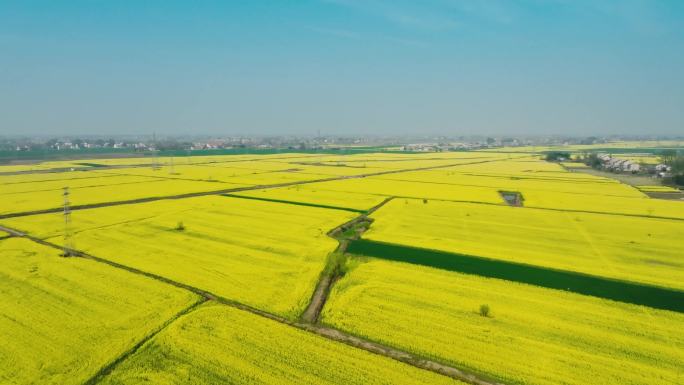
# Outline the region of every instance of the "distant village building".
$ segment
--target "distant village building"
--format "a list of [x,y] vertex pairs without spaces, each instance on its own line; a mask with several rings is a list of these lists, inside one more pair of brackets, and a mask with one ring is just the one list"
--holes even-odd
[[638,163],[627,159],[613,158],[606,154],[602,154],[597,157],[601,160],[603,168],[609,171],[616,172],[625,172],[638,173],[641,169],[641,165]]
[[657,177],[663,178],[670,177],[671,177],[671,168],[669,165],[663,164],[659,164],[654,167],[654,169]]

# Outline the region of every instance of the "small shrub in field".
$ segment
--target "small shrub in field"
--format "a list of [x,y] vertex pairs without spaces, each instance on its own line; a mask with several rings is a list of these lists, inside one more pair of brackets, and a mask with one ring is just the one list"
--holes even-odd
[[485,304],[481,304],[479,310],[479,314],[484,317],[489,317],[490,312],[490,308],[489,305]]
[[184,223],[181,221],[179,221],[176,226],[175,230],[180,231],[184,231],[185,229]]

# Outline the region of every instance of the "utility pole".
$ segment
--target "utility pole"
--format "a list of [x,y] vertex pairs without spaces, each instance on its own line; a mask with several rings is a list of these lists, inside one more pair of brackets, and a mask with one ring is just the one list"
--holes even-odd
[[64,239],[63,248],[63,257],[68,257],[72,255],[73,246],[72,241],[71,214],[69,194],[70,196],[69,187],[63,187],[63,203],[64,209],[63,213],[64,219],[64,228],[63,235]]

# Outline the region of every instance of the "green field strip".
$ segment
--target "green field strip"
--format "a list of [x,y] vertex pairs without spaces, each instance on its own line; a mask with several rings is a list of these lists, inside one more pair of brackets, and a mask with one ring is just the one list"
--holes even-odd
[[317,204],[304,202],[284,200],[269,198],[253,197],[249,196],[245,196],[230,194],[220,194],[225,197],[244,199],[263,201],[278,203],[289,204],[310,207],[314,207],[328,209],[340,210],[353,212],[358,213],[366,213],[366,210],[362,210],[345,207]]
[[350,242],[347,248],[348,253],[425,266],[446,270],[517,282],[554,289],[567,291],[611,300],[684,313],[684,291],[619,280],[548,268],[454,253],[361,239]]

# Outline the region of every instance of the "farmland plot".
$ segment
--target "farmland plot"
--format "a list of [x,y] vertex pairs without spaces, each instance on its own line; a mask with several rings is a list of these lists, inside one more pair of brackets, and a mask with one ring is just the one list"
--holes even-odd
[[293,186],[260,190],[254,190],[236,193],[233,195],[262,199],[269,199],[286,201],[305,204],[329,206],[358,210],[367,210],[378,204],[384,200],[384,196],[347,192],[343,193],[318,189],[316,184],[313,185]]
[[369,177],[367,178],[351,179],[321,182],[311,186],[318,191],[334,192],[339,194],[356,193],[375,195],[386,197],[395,196],[413,198],[439,199],[470,202],[479,202],[499,204],[505,204],[497,189],[485,187],[457,186],[449,185],[427,185],[423,183],[397,180],[384,180],[379,178]]
[[180,312],[199,299],[193,294],[159,282],[96,262],[79,258],[61,258],[58,250],[37,244],[25,239],[11,238],[0,241],[0,352],[0,384],[81,384],[140,340]]
[[[241,187],[245,187],[245,184],[235,184],[208,182],[177,180],[152,179],[146,182],[117,184],[86,187],[79,187],[70,189],[70,199],[72,205],[87,205],[155,197],[167,197],[182,194],[216,191]],[[0,214],[19,213],[36,210],[55,209],[61,207],[63,202],[61,189],[53,190],[11,194],[3,195],[0,201]],[[107,177],[101,179],[106,180],[111,179]]]
[[[326,235],[328,230],[359,215],[353,212],[218,196],[208,196],[170,201],[159,201],[141,204],[116,206],[76,211],[72,214],[75,247],[88,253],[208,291],[220,296],[239,301],[257,308],[293,318],[297,317],[307,304],[328,255],[337,246],[337,242]],[[5,220],[0,223],[26,231],[33,235],[61,243],[62,219],[59,214],[45,214]]]
[[[677,384],[681,382],[684,362],[684,336],[681,332],[684,314],[610,301],[561,291],[396,262],[362,258],[351,260],[351,271],[334,286],[322,315],[322,322],[355,334],[463,368],[490,375],[510,384],[554,385],[561,384]],[[490,313],[486,318],[479,314],[479,307],[484,304],[489,305]]]
[[630,215],[679,219],[684,219],[684,202],[671,201],[644,197],[638,198],[594,196],[548,192],[530,191],[522,191],[525,198],[525,207],[532,207],[582,211]]
[[135,176],[104,175],[95,173],[79,172],[80,176],[90,176],[88,177],[73,178],[69,175],[62,176],[62,179],[51,181],[36,181],[20,183],[6,183],[1,185],[0,196],[5,199],[13,199],[7,195],[38,193],[39,192],[58,192],[54,195],[59,196],[64,186],[68,186],[73,189],[80,188],[123,185],[155,182],[159,179]]
[[395,199],[371,216],[377,220],[363,237],[372,240],[527,264],[679,289],[684,289],[684,264],[681,253],[684,243],[684,224],[678,220],[647,218],[584,213],[572,213],[526,208],[465,203]]
[[180,319],[155,337],[103,379],[102,384],[118,385],[148,383],[179,384],[197,383],[206,384],[303,384],[320,385],[331,384],[459,384],[459,382],[336,342],[242,311],[219,305],[205,305]]
[[508,175],[502,174],[470,174],[460,171],[458,167],[446,169],[426,170],[373,177],[376,178],[390,180],[401,180],[417,182],[423,182],[425,187],[429,189],[434,185],[443,185],[486,187],[495,188],[501,190],[512,190],[524,192],[533,191],[540,193],[557,192],[595,196],[645,198],[646,196],[632,187],[612,180],[593,177],[588,178],[580,177],[574,177],[574,173],[565,173],[549,175],[538,175],[541,173]]

